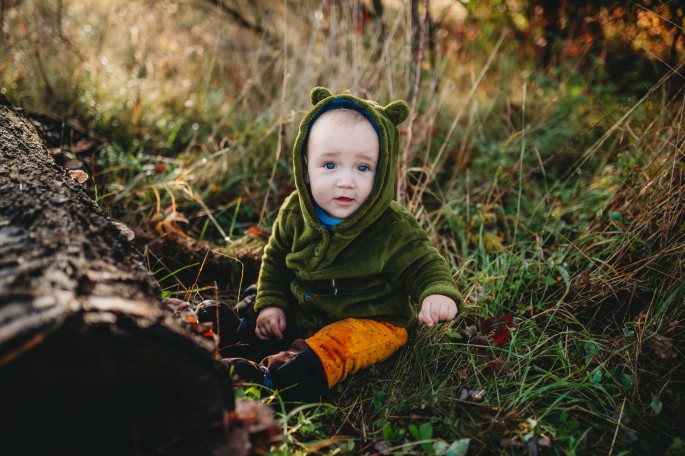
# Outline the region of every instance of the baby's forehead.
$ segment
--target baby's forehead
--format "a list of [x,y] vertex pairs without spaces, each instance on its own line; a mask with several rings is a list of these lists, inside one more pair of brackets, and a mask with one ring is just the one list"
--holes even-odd
[[371,123],[367,117],[362,113],[356,110],[345,108],[337,108],[325,112],[318,117],[311,126],[310,130],[314,128],[318,124],[325,123],[321,120],[342,125],[353,125],[362,122],[366,122]]

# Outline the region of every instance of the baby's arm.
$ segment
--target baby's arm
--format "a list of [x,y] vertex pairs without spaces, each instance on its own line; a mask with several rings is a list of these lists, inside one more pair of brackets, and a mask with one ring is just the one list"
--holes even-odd
[[266,307],[260,311],[256,321],[255,335],[262,340],[266,340],[273,336],[281,340],[286,326],[286,319],[284,311],[277,307]]
[[448,321],[454,319],[458,310],[456,302],[451,298],[438,294],[434,294],[426,297],[423,301],[421,306],[421,310],[419,314],[419,320],[430,327],[441,321]]

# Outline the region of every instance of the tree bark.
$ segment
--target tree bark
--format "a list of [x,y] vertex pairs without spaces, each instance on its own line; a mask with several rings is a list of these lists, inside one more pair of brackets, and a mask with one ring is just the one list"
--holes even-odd
[[229,379],[207,342],[181,323],[162,305],[160,288],[146,269],[142,257],[116,225],[109,220],[65,169],[56,165],[28,122],[8,107],[0,105],[0,433],[4,453],[17,454],[227,454],[227,415],[235,407]]

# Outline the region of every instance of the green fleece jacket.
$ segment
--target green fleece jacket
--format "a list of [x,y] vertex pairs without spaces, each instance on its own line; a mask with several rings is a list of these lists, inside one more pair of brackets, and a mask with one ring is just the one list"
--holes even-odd
[[[405,101],[396,101],[384,107],[374,102],[343,94],[334,96],[325,88],[318,87],[312,90],[311,97],[314,108],[302,121],[293,151],[294,172],[297,189],[284,202],[274,223],[271,236],[265,250],[259,277],[255,307],[257,311],[269,307],[278,307],[295,316],[305,328],[315,331],[332,322],[352,317],[373,319],[405,327],[415,318],[412,302],[421,302],[430,294],[441,294],[458,300],[459,294],[446,262],[433,246],[413,215],[393,200],[394,195],[399,143],[399,133],[396,125],[406,119],[409,110]],[[303,159],[309,131],[320,114],[338,108],[354,109],[361,112],[371,122],[379,136],[380,153],[373,189],[365,202],[353,214],[330,230],[322,225],[316,213],[313,198],[304,177],[305,163]]]

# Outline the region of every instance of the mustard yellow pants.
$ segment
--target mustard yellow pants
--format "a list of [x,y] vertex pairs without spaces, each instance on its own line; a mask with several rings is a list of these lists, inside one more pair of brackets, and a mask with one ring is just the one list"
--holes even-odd
[[364,319],[349,318],[331,324],[324,327],[312,336],[305,340],[307,344],[316,354],[320,360],[325,372],[329,389],[360,369],[368,367],[387,359],[408,341],[408,334],[406,328],[398,327],[387,323]]

